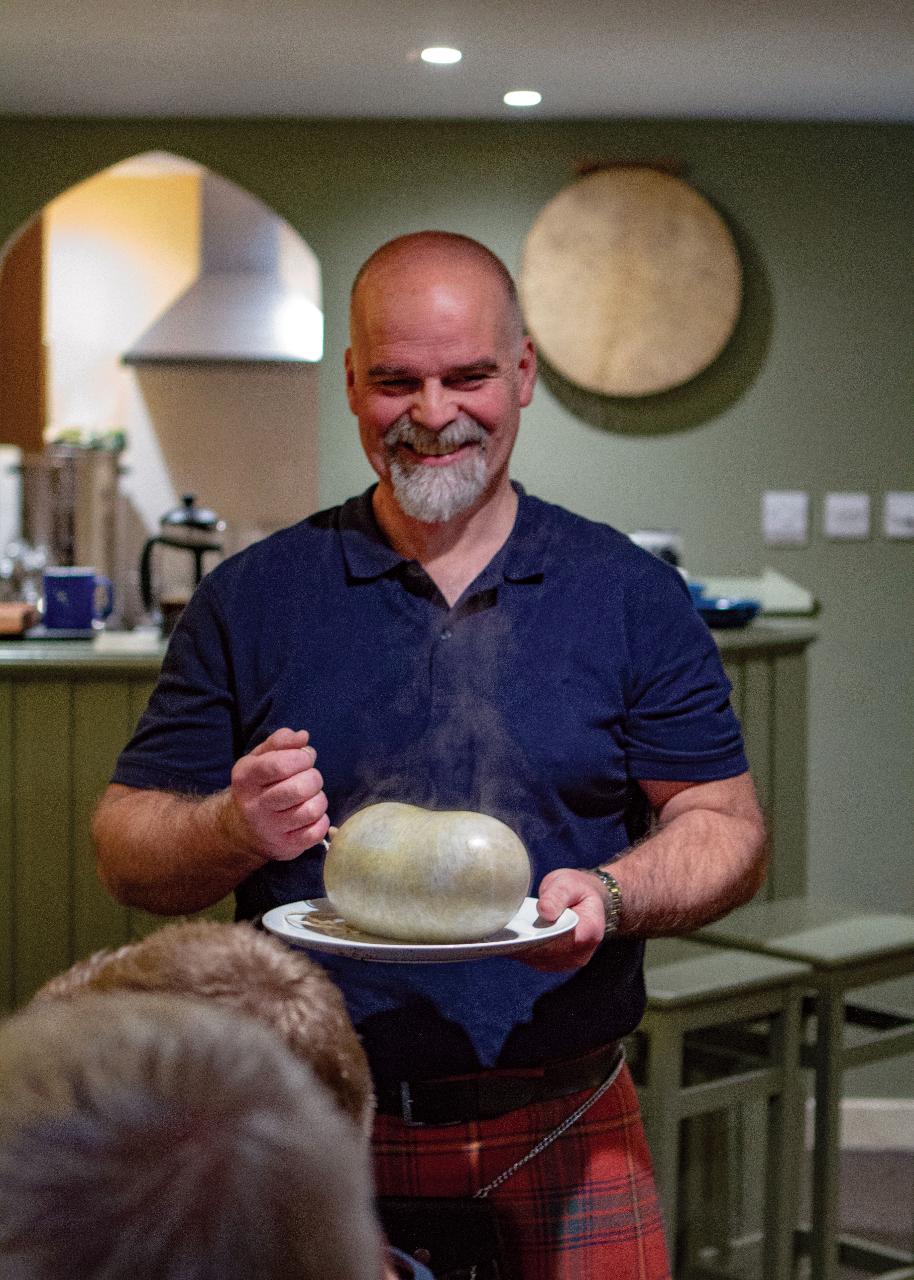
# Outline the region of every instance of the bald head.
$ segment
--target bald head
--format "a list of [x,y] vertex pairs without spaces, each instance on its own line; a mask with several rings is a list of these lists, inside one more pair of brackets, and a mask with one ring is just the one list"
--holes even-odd
[[375,285],[408,288],[411,279],[423,282],[454,272],[472,274],[495,283],[504,302],[504,321],[512,339],[521,339],[524,327],[516,286],[505,264],[483,244],[467,236],[443,231],[424,231],[401,236],[384,243],[366,260],[356,275],[351,292],[351,330],[354,334],[359,326],[364,299]]

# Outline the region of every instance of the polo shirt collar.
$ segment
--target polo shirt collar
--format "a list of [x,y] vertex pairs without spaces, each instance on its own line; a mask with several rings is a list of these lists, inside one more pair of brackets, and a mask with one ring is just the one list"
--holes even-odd
[[345,502],[340,511],[340,538],[348,575],[351,580],[373,580],[383,576],[405,561],[388,543],[374,515],[372,500],[376,485],[372,485],[364,493]]
[[548,566],[550,545],[553,537],[552,521],[544,516],[549,509],[529,496],[519,482],[511,481],[518,495],[519,503],[514,526],[504,548],[503,572],[505,580],[520,582],[541,580]]
[[[340,509],[339,531],[343,555],[350,581],[370,581],[384,576],[407,562],[388,543],[374,515],[372,500],[376,485],[372,486],[362,494],[347,501]],[[536,518],[533,508],[536,504],[518,482],[511,481],[519,499],[518,510],[514,525],[506,543],[493,560],[492,567],[498,566],[499,576],[505,580],[522,582],[541,579],[547,565],[549,544],[552,538],[551,522]]]

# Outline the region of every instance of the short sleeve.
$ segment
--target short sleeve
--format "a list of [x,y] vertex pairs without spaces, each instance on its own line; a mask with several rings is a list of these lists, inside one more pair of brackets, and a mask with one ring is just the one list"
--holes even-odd
[[678,572],[659,562],[644,567],[626,613],[630,664],[626,694],[625,740],[630,777],[645,780],[682,781],[710,781],[734,776],[748,770],[739,723],[730,704],[731,687],[712,636],[699,615]]
[[133,736],[119,757],[112,780],[128,786],[193,794],[210,794],[228,786],[235,755],[234,701],[230,688],[230,666],[225,628],[208,578],[204,578],[182,615],[169,644],[158,681]]

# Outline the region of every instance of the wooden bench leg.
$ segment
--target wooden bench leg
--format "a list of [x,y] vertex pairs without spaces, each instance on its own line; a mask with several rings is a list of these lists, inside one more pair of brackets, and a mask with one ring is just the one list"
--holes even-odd
[[838,1264],[839,1204],[840,1186],[840,1108],[842,1095],[844,1022],[843,991],[823,982],[816,999],[815,1127],[813,1165],[811,1244],[812,1280],[836,1280]]
[[765,1201],[765,1254],[763,1260],[764,1280],[789,1280],[794,1268],[794,1237],[797,1220],[804,1127],[802,1074],[799,1067],[801,1024],[800,1017],[800,995],[798,991],[788,996],[784,1009],[772,1022],[770,1052],[772,1061],[781,1064],[783,1071],[781,1092],[769,1101]]
[[679,1161],[680,1116],[678,1103],[682,1078],[683,1031],[674,1018],[666,1017],[657,1020],[650,1028],[647,1068],[648,1099],[644,1114],[644,1124],[663,1210],[666,1239],[671,1262],[675,1259],[678,1227],[677,1212]]

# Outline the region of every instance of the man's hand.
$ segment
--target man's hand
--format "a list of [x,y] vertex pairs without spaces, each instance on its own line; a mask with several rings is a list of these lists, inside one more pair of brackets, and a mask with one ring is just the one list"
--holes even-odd
[[110,783],[94,812],[92,826],[100,880],[119,902],[164,915],[197,912],[216,903],[269,860],[289,861],[318,843],[328,831],[327,802],[320,773],[314,767],[316,753],[308,742],[308,732],[281,728],[234,764],[229,786],[209,796],[195,796]]
[[269,859],[282,861],[294,859],[304,850],[317,845],[326,834],[330,824],[326,813],[328,805],[321,775],[314,766],[316,755],[307,731],[280,728],[234,764],[231,776],[231,795],[242,835],[250,847]]
[[597,878],[585,871],[562,867],[544,876],[539,888],[538,911],[541,917],[551,923],[558,919],[566,908],[571,908],[578,916],[578,923],[573,930],[550,942],[541,944],[518,957],[533,968],[544,971],[560,971],[580,968],[588,962],[604,936],[606,924],[606,891]]
[[[729,779],[699,783],[644,781],[640,784],[655,811],[657,826],[652,836],[609,861],[620,888],[623,906],[619,934],[646,937],[685,934],[747,902],[763,882],[767,858],[764,823],[748,772]],[[552,923],[567,906],[579,915],[579,923],[571,933],[518,955],[528,964],[540,970],[576,969],[589,961],[604,934],[606,891],[597,878],[582,870],[560,869],[546,875],[540,885],[538,908],[542,917]]]

